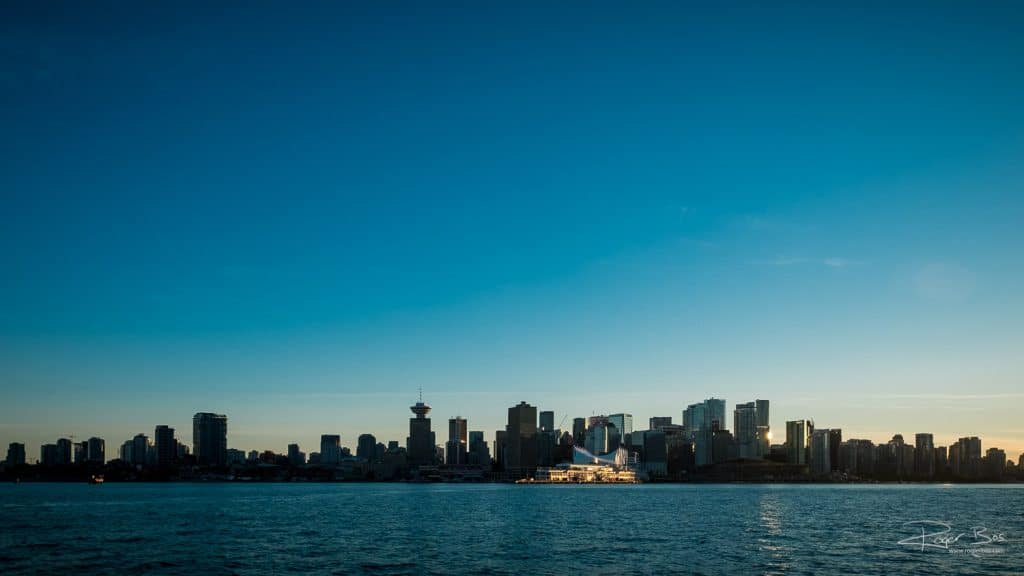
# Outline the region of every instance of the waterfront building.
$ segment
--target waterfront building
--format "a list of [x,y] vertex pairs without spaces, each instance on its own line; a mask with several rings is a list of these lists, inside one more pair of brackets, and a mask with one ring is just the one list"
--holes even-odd
[[342,452],[339,434],[322,434],[320,445],[320,464],[324,466],[336,466],[341,462]]
[[303,466],[306,462],[306,457],[305,453],[301,451],[300,446],[296,443],[290,443],[287,448],[287,458],[290,466]]
[[26,457],[25,446],[23,443],[13,442],[8,445],[7,455],[5,460],[8,466],[17,466],[26,464]]
[[828,430],[829,432],[829,446],[831,471],[838,471],[842,469],[842,460],[840,454],[843,442],[842,439],[842,430],[838,428],[832,428]]
[[633,432],[633,414],[619,413],[608,416],[607,421],[615,426],[621,443]]
[[791,464],[807,464],[807,443],[811,427],[808,421],[804,420],[786,421],[786,446],[787,462]]
[[86,440],[82,442],[76,442],[72,444],[73,450],[73,455],[74,463],[81,464],[85,462],[87,458],[88,448],[88,444]]
[[929,433],[917,433],[915,436],[915,474],[918,478],[925,479],[930,479],[934,477],[935,473],[935,460],[933,435]]
[[71,464],[73,455],[73,445],[71,440],[65,438],[57,439],[56,445],[57,455],[57,459],[56,463],[60,465]]
[[756,459],[761,458],[761,451],[758,439],[757,411],[755,401],[741,404],[737,404],[734,411],[734,424],[733,429],[740,459]]
[[537,466],[537,409],[523,401],[517,405],[508,409],[508,422],[506,427],[507,437],[506,470],[515,475],[528,476]]
[[158,425],[155,429],[154,436],[156,451],[156,464],[161,467],[172,466],[178,461],[178,450],[177,441],[175,437],[175,429],[165,425]]
[[588,421],[584,418],[573,418],[572,436],[574,445],[582,447],[585,442],[586,422]]
[[60,464],[60,458],[58,455],[58,449],[57,444],[45,444],[41,446],[39,463],[44,466],[54,466]]
[[449,433],[448,440],[445,447],[445,459],[444,461],[447,466],[462,466],[467,463],[468,443],[468,427],[466,419],[457,416],[454,418],[449,419]]
[[810,441],[810,459],[809,466],[811,474],[818,476],[826,476],[831,472],[832,468],[831,464],[830,435],[829,430],[825,429],[817,429],[811,434]]
[[[374,435],[366,433],[359,436],[357,440],[356,458],[372,463],[379,460],[377,453],[377,441]],[[381,453],[384,453],[382,448]]]
[[242,450],[230,448],[225,451],[225,459],[227,465],[245,465],[247,460],[246,453]]
[[683,413],[683,425],[689,431],[726,429],[725,410],[725,399],[709,398],[700,403],[689,405]]
[[105,443],[104,439],[96,437],[90,437],[86,443],[86,459],[90,462],[102,464],[105,463]]
[[132,438],[131,462],[136,465],[140,466],[148,464],[149,440],[148,436],[142,433],[139,433]]
[[484,440],[484,431],[470,431],[468,435],[469,446],[468,449],[467,461],[469,465],[489,468],[491,463],[491,458],[486,440]]
[[988,449],[984,461],[984,479],[994,481],[1002,481],[1006,465],[1007,458],[1005,452],[1001,449],[993,447]]
[[222,414],[208,413],[196,413],[193,418],[193,449],[196,460],[199,465],[214,466],[225,466],[227,462],[227,416]]
[[409,408],[415,416],[409,419],[409,435],[406,443],[408,463],[413,467],[434,465],[436,460],[436,452],[434,434],[431,429],[431,420],[426,416],[431,412],[431,407],[423,402],[421,393],[419,401]]
[[555,427],[554,420],[554,411],[539,411],[539,431],[554,431]]
[[495,432],[494,454],[495,466],[500,470],[506,470],[507,448],[507,430],[499,430]]

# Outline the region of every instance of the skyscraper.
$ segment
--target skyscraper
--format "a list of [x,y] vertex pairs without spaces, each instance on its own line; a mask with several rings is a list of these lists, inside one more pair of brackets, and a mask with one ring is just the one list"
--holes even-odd
[[506,469],[515,474],[527,476],[537,467],[537,409],[523,401],[517,405],[508,409],[507,438]]
[[725,412],[725,399],[710,398],[700,403],[689,405],[683,413],[683,424],[687,431],[693,432],[706,429],[709,430],[726,429]]
[[193,418],[193,449],[196,461],[199,465],[214,466],[225,466],[227,462],[227,415],[208,413],[196,413]]
[[919,478],[930,479],[934,477],[935,471],[935,463],[933,435],[929,433],[917,433],[915,436],[915,475]]
[[9,444],[6,461],[9,466],[24,465],[26,462],[26,458],[25,445],[22,443],[13,442]]
[[56,440],[56,464],[72,464],[73,449],[71,440],[64,438]]
[[828,475],[831,471],[831,464],[830,437],[829,430],[825,429],[816,429],[812,434],[810,438],[810,470],[813,475],[822,476]]
[[301,451],[300,446],[296,443],[288,444],[287,451],[287,456],[290,466],[303,466],[306,462],[306,455]]
[[672,416],[656,417],[658,416],[649,418],[649,430],[657,430],[663,427],[672,425]]
[[175,429],[165,425],[159,425],[155,427],[154,437],[156,448],[156,464],[162,467],[174,465],[177,460],[178,452],[177,441],[175,437]]
[[573,443],[577,446],[583,447],[585,441],[586,423],[586,418],[573,418],[573,427],[572,429]]
[[724,399],[710,398],[704,401],[707,408],[706,416],[707,420],[706,425],[709,429],[714,430],[718,429],[725,430],[727,423],[725,419],[726,409],[726,402]]
[[320,464],[326,466],[335,466],[340,463],[342,454],[341,449],[340,434],[321,434],[320,457]]
[[139,433],[132,440],[132,463],[136,465],[144,465],[148,464],[147,457],[148,457],[149,439],[145,434]]
[[408,463],[415,468],[422,465],[434,465],[436,456],[434,436],[431,430],[431,423],[427,415],[431,411],[431,407],[423,402],[421,394],[419,401],[409,409],[414,413],[414,417],[409,419],[409,434],[407,441]]
[[366,433],[359,436],[357,442],[357,449],[356,454],[357,458],[373,463],[377,460],[376,454],[377,450],[377,441],[374,435]]
[[841,457],[842,435],[842,430],[838,428],[829,429],[829,445],[831,470],[836,471],[840,470],[842,467]]
[[86,459],[90,462],[103,464],[105,461],[105,442],[102,438],[92,437],[87,442],[87,450]]
[[555,429],[554,418],[554,411],[541,411],[539,414],[539,426],[541,431],[552,431]]
[[457,416],[449,420],[449,434],[445,454],[445,464],[449,466],[461,466],[467,464],[466,460],[468,444],[467,432],[468,428],[466,419]]
[[738,449],[738,457],[742,459],[755,459],[761,457],[758,441],[758,419],[755,401],[741,404],[737,404],[734,411],[734,425],[733,430]]
[[786,426],[786,447],[787,461],[792,464],[807,464],[807,456],[808,422],[805,420],[798,420],[794,421],[787,421]]
[[619,438],[623,440],[633,433],[633,414],[619,413],[608,416],[608,421],[615,426],[618,432]]

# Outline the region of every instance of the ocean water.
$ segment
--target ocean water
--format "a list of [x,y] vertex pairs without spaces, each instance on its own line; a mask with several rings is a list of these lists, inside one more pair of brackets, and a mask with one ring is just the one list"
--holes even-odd
[[300,573],[345,574],[674,574],[897,574],[901,573],[976,574],[1024,573],[1024,485],[718,485],[524,486],[493,484],[100,484],[22,484],[0,485],[0,574],[88,574],[92,573],[235,574]]

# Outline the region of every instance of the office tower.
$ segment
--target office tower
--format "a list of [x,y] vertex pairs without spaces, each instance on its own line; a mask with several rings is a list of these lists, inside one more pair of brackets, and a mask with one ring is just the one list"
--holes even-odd
[[810,441],[810,471],[813,475],[820,476],[828,475],[832,469],[831,464],[830,435],[829,430],[825,429],[817,429],[811,434]]
[[917,433],[915,437],[915,464],[914,468],[915,474],[918,478],[929,479],[934,478],[934,448],[933,435],[929,433]]
[[41,446],[40,453],[40,464],[44,466],[54,466],[60,464],[60,458],[58,455],[58,448],[56,444],[45,444]]
[[342,451],[341,453],[340,435],[336,434],[321,434],[320,455],[320,464],[326,466],[337,466],[341,461]]
[[786,426],[786,447],[787,461],[792,464],[807,464],[807,457],[806,452],[809,426],[807,420],[797,420],[795,421],[787,421]]
[[507,439],[508,435],[507,430],[499,430],[495,432],[494,457],[496,467],[500,470],[505,470],[507,463]]
[[934,452],[935,456],[934,460],[935,472],[935,477],[944,477],[948,476],[947,448],[944,446],[940,446],[935,448]]
[[633,432],[633,416],[630,414],[620,413],[608,416],[608,421],[616,427],[621,442]]
[[574,445],[581,447],[584,446],[586,427],[586,418],[574,418],[572,431],[573,441]]
[[770,428],[769,404],[769,400],[760,399],[755,401],[756,417],[756,426]]
[[466,464],[466,458],[468,445],[467,432],[468,428],[466,419],[457,416],[454,418],[449,419],[449,435],[446,445],[445,464],[449,466],[461,466]]
[[683,413],[683,426],[687,431],[694,432],[705,428],[706,412],[706,405],[703,403],[696,403],[688,406]]
[[981,471],[981,459],[982,453],[981,440],[977,437],[961,437],[956,444],[956,451],[957,457],[955,463],[953,463],[953,474],[961,478],[976,479],[980,477]]
[[196,461],[199,465],[214,466],[227,466],[227,415],[208,413],[196,413],[193,418],[193,449]]
[[9,444],[6,461],[9,466],[17,466],[26,464],[26,459],[25,444],[14,442]]
[[159,425],[155,427],[154,436],[156,455],[156,465],[163,467],[174,465],[178,459],[178,452],[177,441],[175,437],[175,429],[165,425]]
[[72,464],[73,446],[71,440],[64,438],[57,440],[56,445],[57,455],[56,464]]
[[722,430],[726,429],[726,422],[725,418],[726,410],[726,402],[724,399],[710,398],[705,400],[706,410],[706,425],[709,429],[714,430],[718,429]]
[[592,418],[586,432],[585,449],[596,455],[605,454],[613,451],[617,449],[621,438],[617,428],[606,417],[600,417],[596,419]]
[[86,440],[82,442],[77,442],[73,443],[73,457],[74,463],[78,464],[82,464],[86,461],[88,449],[88,444]]
[[1007,458],[1004,450],[994,447],[987,449],[984,461],[984,470],[983,477],[988,480],[997,481],[1001,481],[1003,477],[1006,465]]
[[841,460],[840,453],[842,445],[842,431],[838,428],[829,429],[829,439],[830,461],[832,471],[837,471],[841,469]]
[[306,455],[301,451],[300,446],[296,443],[288,444],[287,451],[287,457],[288,461],[291,466],[301,466],[305,465]]
[[190,450],[188,445],[177,441],[177,457],[179,461],[183,460],[190,455]]
[[554,411],[540,411],[539,414],[539,425],[540,431],[552,431],[555,429],[554,418]]
[[506,428],[507,433],[506,440],[507,444],[506,469],[514,474],[529,475],[537,467],[537,409],[523,401],[517,405],[508,409],[508,422]]
[[407,441],[408,463],[415,468],[422,465],[434,465],[436,456],[434,436],[431,430],[431,423],[427,415],[431,410],[430,406],[422,402],[422,395],[419,401],[409,409],[414,413],[414,417],[409,419],[409,434]]
[[469,444],[468,449],[469,450],[467,458],[468,464],[475,466],[489,467],[491,463],[490,453],[482,431],[470,431],[468,437]]
[[139,433],[132,440],[131,460],[134,465],[145,465],[149,463],[147,461],[149,445],[149,439],[145,434]]
[[87,447],[86,452],[86,459],[90,462],[99,463],[101,464],[105,462],[105,443],[104,439],[96,437],[91,437],[86,443]]
[[649,420],[649,430],[657,430],[665,426],[672,426],[672,416],[665,416],[663,417],[651,417]]
[[711,429],[703,428],[692,432],[695,461],[695,466],[700,467],[707,466],[713,464],[713,442],[714,434]]
[[376,462],[378,459],[376,455],[377,449],[377,441],[374,435],[366,433],[359,436],[357,442],[357,450],[356,454],[357,458],[370,462]]
[[756,402],[748,402],[741,404],[737,404],[734,411],[734,425],[733,430],[738,450],[738,458],[743,459],[756,459],[761,457],[761,452],[758,440],[758,422]]

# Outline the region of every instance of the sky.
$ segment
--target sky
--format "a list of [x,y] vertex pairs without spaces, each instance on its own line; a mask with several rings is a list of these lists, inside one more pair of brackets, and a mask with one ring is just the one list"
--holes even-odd
[[975,434],[1015,459],[1024,448],[1024,74],[1024,6],[1011,2],[690,4],[684,3],[382,3],[57,4],[30,2],[5,5],[0,24],[0,431],[0,444],[25,441],[30,460],[57,437],[105,437],[110,458],[123,441],[167,423],[189,444],[194,412],[227,413],[231,448],[284,451],[290,442],[314,452],[323,433],[339,433],[352,449],[361,432],[404,443],[420,387],[441,441],[449,418],[461,414],[491,442],[511,407],[523,399],[563,419],[628,411],[637,428],[713,395],[733,404],[767,397],[777,441],[793,418],[879,442],[931,431],[938,446]]

